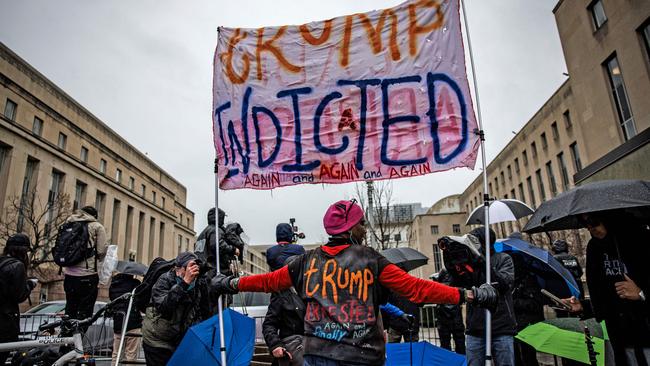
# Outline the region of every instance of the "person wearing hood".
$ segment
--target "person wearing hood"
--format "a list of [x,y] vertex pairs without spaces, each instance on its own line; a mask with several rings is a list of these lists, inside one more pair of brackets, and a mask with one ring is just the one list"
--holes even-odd
[[166,365],[183,338],[187,330],[192,326],[210,317],[209,307],[207,302],[205,282],[198,280],[199,272],[198,258],[193,252],[182,252],[176,257],[173,268],[159,277],[152,289],[150,304],[147,308],[142,326],[143,346],[147,366],[154,366]]
[[305,254],[305,249],[300,245],[294,243],[294,232],[292,226],[286,223],[281,223],[276,226],[276,239],[277,245],[273,246],[266,251],[266,259],[271,271],[277,270],[283,266],[288,258],[297,255]]
[[[516,324],[512,296],[515,274],[514,265],[510,256],[505,253],[496,253],[494,249],[496,234],[490,228],[488,241],[491,257],[491,280],[498,292],[498,303],[496,311],[492,311],[492,356],[496,365],[503,366],[509,366],[514,365],[514,336],[516,332]],[[445,266],[451,276],[451,285],[465,287],[478,286],[486,282],[485,269],[485,227],[479,227],[469,232],[467,238],[470,243],[468,248],[470,253],[468,263],[455,263],[451,250],[449,245],[441,245]],[[468,366],[483,366],[485,362],[485,311],[474,304],[468,304],[466,319],[466,353]]]
[[225,229],[224,225],[226,213],[222,209],[218,208],[218,227],[215,215],[216,211],[213,207],[207,213],[208,224],[204,230],[199,235],[197,239],[197,243],[202,242],[204,243],[205,256],[204,260],[210,268],[216,268],[216,253],[217,227],[219,238],[219,268],[221,272],[228,275],[233,274],[229,263],[239,255],[239,251],[235,246],[228,244],[225,238]]
[[[3,253],[0,257],[0,330],[0,343],[18,341],[20,318],[19,304],[26,300],[37,283],[36,279],[27,279],[27,270],[29,267],[29,259],[28,252],[30,249],[30,238],[26,235],[21,233],[13,235],[7,239]],[[0,365],[4,365],[9,353],[0,353]]]
[[98,272],[98,268],[106,253],[107,247],[106,232],[104,226],[97,221],[98,214],[97,210],[91,206],[85,206],[68,217],[66,222],[82,222],[87,224],[88,240],[87,247],[95,249],[95,255],[74,265],[63,267],[64,279],[64,289],[66,296],[66,303],[65,314],[69,316],[73,319],[85,319],[92,316],[95,303],[98,293],[98,285],[99,281]]
[[[650,292],[650,267],[647,262],[650,257],[650,232],[646,223],[638,223],[633,217],[629,217],[623,213],[590,213],[579,216],[580,224],[589,231],[591,238],[587,245],[586,258],[586,279],[590,297],[591,309],[597,321],[604,321],[613,350],[616,365],[650,365],[650,300],[647,296]],[[584,303],[573,297],[567,302],[575,313],[583,310]],[[589,311],[589,305],[584,310]]]
[[577,284],[582,298],[584,298],[584,290],[582,280],[583,270],[577,258],[573,255],[569,254],[569,248],[568,244],[565,240],[557,239],[552,244],[552,249],[554,256],[571,274],[575,280]]
[[281,268],[270,273],[237,278],[230,276],[217,276],[212,280],[213,292],[234,294],[239,291],[276,292],[294,287],[305,305],[306,311],[304,319],[304,364],[329,366],[350,365],[382,365],[385,361],[385,341],[379,307],[386,299],[388,289],[416,303],[462,303],[466,301],[482,306],[496,305],[496,291],[489,284],[467,290],[448,286],[411,276],[390,262],[375,250],[362,244],[366,234],[364,211],[353,200],[333,203],[327,210],[323,219],[325,230],[330,236],[328,243],[305,253]]

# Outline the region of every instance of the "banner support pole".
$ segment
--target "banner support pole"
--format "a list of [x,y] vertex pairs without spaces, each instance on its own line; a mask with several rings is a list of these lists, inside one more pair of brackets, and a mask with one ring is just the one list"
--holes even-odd
[[[215,247],[216,269],[217,276],[220,272],[220,267],[219,244],[220,240],[219,233],[219,198],[219,188],[218,165],[218,158],[215,158],[214,163],[215,189],[215,212],[217,219],[216,223],[217,227],[215,231],[216,235]],[[221,366],[227,366],[226,356],[226,352],[224,335],[223,312],[223,307],[222,294],[218,298],[219,333],[220,339]]]
[[[465,1],[461,0],[460,1],[462,7],[465,31],[467,39],[474,91],[477,109],[478,125],[478,131],[474,132],[479,136],[483,170],[482,174],[483,178],[483,193],[485,238],[486,276],[486,283],[491,284],[491,263],[489,223],[489,212],[490,198],[488,192],[487,167],[485,149],[485,137],[483,127],[477,78],[469,29],[465,5]],[[486,309],[485,312],[485,366],[492,366],[492,352],[491,345],[492,341],[491,322],[491,312]]]

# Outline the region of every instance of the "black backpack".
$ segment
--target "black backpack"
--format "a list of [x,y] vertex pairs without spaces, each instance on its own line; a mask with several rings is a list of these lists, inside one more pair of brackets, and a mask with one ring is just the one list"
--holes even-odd
[[145,314],[146,309],[149,305],[153,286],[154,286],[160,276],[170,270],[174,267],[175,260],[165,260],[164,258],[158,257],[150,264],[142,282],[135,290],[133,304],[138,311]]
[[89,247],[90,236],[88,230],[88,222],[75,221],[65,223],[60,226],[54,247],[52,249],[52,254],[54,262],[61,267],[66,267],[75,265],[96,255],[96,247]]

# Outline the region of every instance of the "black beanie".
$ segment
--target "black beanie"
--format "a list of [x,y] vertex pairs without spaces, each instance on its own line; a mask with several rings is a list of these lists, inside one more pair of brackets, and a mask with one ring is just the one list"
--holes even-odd
[[81,211],[85,212],[90,215],[94,217],[94,218],[98,218],[98,213],[96,209],[94,207],[90,206],[86,206],[82,208],[81,207]]
[[15,247],[19,247],[30,248],[30,240],[28,236],[22,233],[17,233],[19,234],[15,234],[8,238],[6,245],[7,247],[11,246]]
[[183,252],[179,254],[178,255],[175,260],[175,266],[180,267],[186,267],[186,266],[190,261],[195,260],[195,262],[198,258],[194,253],[190,252]]

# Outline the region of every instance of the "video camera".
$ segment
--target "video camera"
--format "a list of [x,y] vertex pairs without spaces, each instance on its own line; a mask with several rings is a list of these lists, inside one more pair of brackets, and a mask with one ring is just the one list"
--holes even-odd
[[306,236],[303,232],[299,232],[299,228],[295,225],[296,219],[294,218],[290,218],[290,222],[292,229],[293,233],[292,242],[295,243],[300,239],[304,239],[307,237]]

